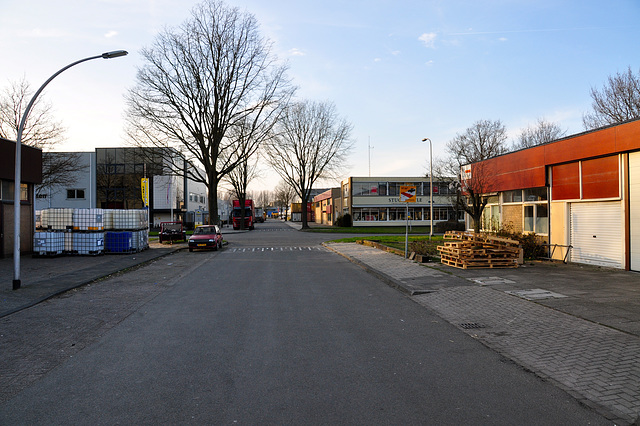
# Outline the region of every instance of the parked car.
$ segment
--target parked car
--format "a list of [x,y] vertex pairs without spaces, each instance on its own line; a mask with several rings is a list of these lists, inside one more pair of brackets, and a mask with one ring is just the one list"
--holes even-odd
[[182,222],[161,222],[161,226],[159,236],[159,243],[167,242],[182,241],[186,241],[186,233],[183,227]]
[[210,249],[217,250],[223,246],[223,238],[219,227],[215,225],[202,225],[195,228],[193,235],[189,239],[188,243],[189,251],[191,252],[195,249]]

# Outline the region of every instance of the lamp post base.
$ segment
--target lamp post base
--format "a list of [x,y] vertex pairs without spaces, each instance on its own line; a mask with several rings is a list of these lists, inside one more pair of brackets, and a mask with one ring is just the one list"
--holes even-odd
[[21,280],[13,280],[13,290],[16,290],[20,289],[21,285]]

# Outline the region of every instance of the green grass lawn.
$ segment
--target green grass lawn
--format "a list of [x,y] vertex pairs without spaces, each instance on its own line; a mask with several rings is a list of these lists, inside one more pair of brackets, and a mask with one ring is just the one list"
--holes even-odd
[[[399,249],[404,251],[405,239],[405,235],[378,235],[377,236],[355,237],[339,239],[330,241],[330,242],[345,243],[351,243],[360,240],[365,240],[377,242],[387,246]],[[416,241],[423,241],[431,247],[435,254],[437,245],[442,245],[443,236],[433,236],[429,244],[429,236],[408,236],[409,243]]]
[[[332,233],[363,234],[405,234],[406,230],[405,226],[396,226],[394,227],[315,227],[304,230],[307,232]],[[429,234],[430,230],[429,226],[415,226],[410,228],[409,234]]]

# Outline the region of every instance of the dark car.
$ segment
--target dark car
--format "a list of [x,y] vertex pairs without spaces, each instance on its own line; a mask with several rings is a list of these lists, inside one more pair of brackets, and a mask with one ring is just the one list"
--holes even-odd
[[161,222],[161,227],[159,235],[159,242],[161,243],[165,242],[184,241],[186,240],[186,233],[184,230],[182,222]]
[[220,229],[215,225],[203,225],[197,227],[194,231],[193,235],[189,238],[188,245],[190,252],[196,249],[208,249],[217,250],[223,246],[223,238]]

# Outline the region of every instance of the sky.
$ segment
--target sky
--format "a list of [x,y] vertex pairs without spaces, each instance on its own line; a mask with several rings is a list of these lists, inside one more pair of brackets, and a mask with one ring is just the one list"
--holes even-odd
[[[323,0],[226,0],[227,4],[255,15],[262,34],[273,42],[273,52],[290,67],[288,74],[297,88],[297,98],[333,102],[339,114],[351,123],[354,148],[343,176],[422,176],[429,170],[429,145],[421,140],[428,137],[432,142],[434,162],[446,156],[446,143],[479,120],[501,120],[508,130],[510,144],[523,129],[541,119],[556,123],[569,135],[583,132],[582,115],[591,109],[590,89],[603,87],[610,75],[630,69],[640,73],[640,0],[467,0]],[[89,61],[67,70],[50,83],[41,97],[53,106],[55,118],[66,128],[66,140],[56,151],[90,151],[97,147],[128,146],[123,127],[126,110],[124,95],[136,82],[136,70],[143,65],[139,50],[151,45],[163,27],[176,27],[189,17],[196,0],[0,0],[0,90],[25,77],[34,91],[59,69],[74,61],[108,51],[125,49],[130,55],[115,59]],[[264,166],[263,177],[251,183],[251,190],[273,189],[279,178]],[[338,181],[321,183],[326,187],[337,186]]]

